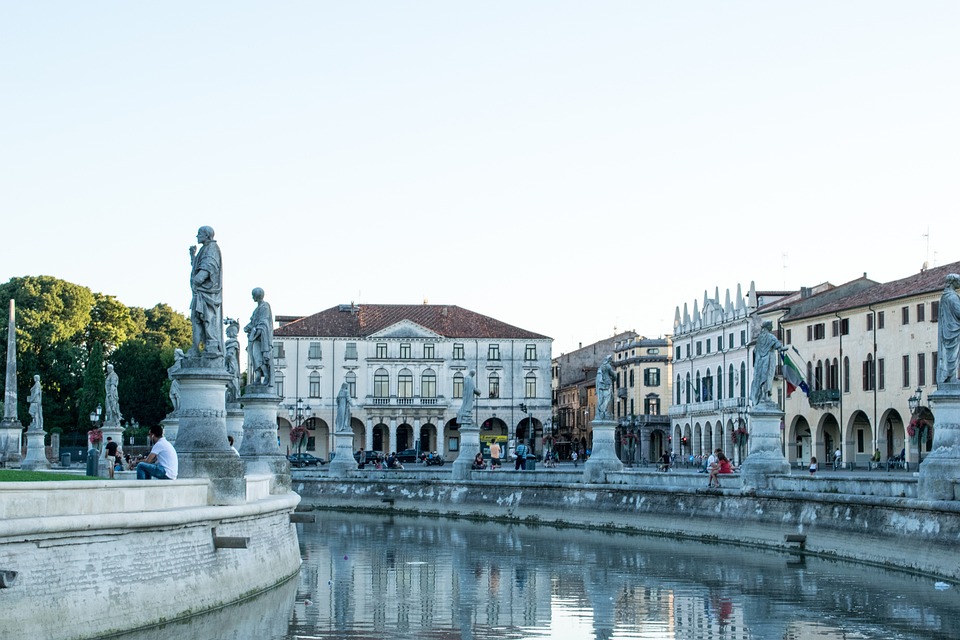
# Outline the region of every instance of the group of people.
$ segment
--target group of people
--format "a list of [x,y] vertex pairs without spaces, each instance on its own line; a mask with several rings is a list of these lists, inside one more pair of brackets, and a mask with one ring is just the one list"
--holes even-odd
[[707,460],[708,482],[708,487],[716,488],[720,488],[719,476],[734,473],[735,469],[730,461],[721,449],[717,448]]

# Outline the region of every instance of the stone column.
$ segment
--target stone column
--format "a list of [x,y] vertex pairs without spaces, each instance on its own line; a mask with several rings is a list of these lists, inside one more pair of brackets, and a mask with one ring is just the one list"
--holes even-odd
[[479,428],[474,425],[472,415],[464,418],[459,427],[460,440],[459,453],[453,464],[452,476],[454,480],[463,480],[470,479],[472,470],[473,461],[476,455],[480,451]]
[[389,422],[389,433],[387,455],[392,452],[397,452],[397,422],[395,418],[391,418]]
[[15,317],[15,301],[11,298],[9,305],[9,313],[4,404],[4,415],[0,427],[0,458],[8,467],[21,465],[21,436],[23,427],[18,418],[17,409],[17,379]]
[[209,498],[214,505],[241,504],[246,501],[246,486],[243,463],[228,447],[226,424],[225,387],[233,377],[225,370],[223,356],[185,356],[181,362],[181,369],[171,375],[180,383],[181,405],[179,411],[179,429],[176,445],[178,456],[180,478],[210,478]]
[[234,437],[234,447],[239,451],[242,446],[244,415],[239,402],[230,402],[226,404],[227,416],[226,420],[227,430],[227,435]]
[[767,488],[770,475],[790,475],[790,466],[781,450],[780,427],[784,414],[774,403],[767,401],[748,409],[749,422],[748,453],[741,466],[742,488],[747,490]]
[[364,451],[373,451],[373,418],[367,418],[366,423],[364,435]]
[[935,418],[933,437],[933,449],[919,465],[918,498],[926,500],[958,500],[957,484],[960,479],[960,382],[938,383],[938,390],[929,395],[930,408]]
[[289,462],[281,450],[278,440],[277,414],[280,400],[273,388],[260,385],[247,385],[245,394],[242,398],[244,419],[242,445],[238,452],[248,475],[267,474],[274,476],[271,492],[276,494],[289,492],[291,483]]
[[584,481],[590,483],[601,483],[606,482],[606,473],[623,471],[623,464],[616,455],[615,438],[616,422],[612,420],[604,420],[596,419],[591,422],[593,433],[593,442],[590,456],[584,465],[583,474]]

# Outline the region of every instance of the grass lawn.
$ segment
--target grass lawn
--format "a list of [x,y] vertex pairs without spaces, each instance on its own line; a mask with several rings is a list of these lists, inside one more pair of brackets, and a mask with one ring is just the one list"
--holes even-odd
[[0,482],[32,482],[55,481],[90,480],[99,480],[100,478],[73,474],[55,473],[39,471],[29,471],[0,469]]

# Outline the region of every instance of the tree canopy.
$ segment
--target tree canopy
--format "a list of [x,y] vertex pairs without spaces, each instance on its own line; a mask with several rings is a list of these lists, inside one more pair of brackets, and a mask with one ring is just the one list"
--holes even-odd
[[[16,277],[0,285],[0,352],[5,363],[9,300],[15,299],[18,378],[18,413],[23,424],[28,422],[27,398],[34,374],[42,376],[44,423],[48,429],[58,427],[66,432],[89,429],[87,415],[104,399],[104,361],[114,363],[121,380],[119,389],[121,409],[125,417],[146,425],[158,423],[168,411],[166,368],[172,364],[174,348],[188,348],[191,342],[191,326],[188,318],[162,302],[149,309],[126,306],[113,295],[92,292],[89,288],[49,276]],[[5,376],[0,376],[0,385],[5,384]]]

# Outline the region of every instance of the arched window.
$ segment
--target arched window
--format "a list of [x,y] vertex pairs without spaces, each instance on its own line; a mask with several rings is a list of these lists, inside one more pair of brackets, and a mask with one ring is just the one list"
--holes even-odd
[[309,397],[319,398],[321,393],[321,381],[319,372],[313,370],[309,377]]
[[722,370],[719,366],[716,373],[717,383],[717,399],[722,401],[723,397],[723,383]]
[[525,398],[537,398],[537,384],[536,375],[532,372],[531,372],[525,376]]
[[680,375],[677,375],[676,379],[675,390],[676,400],[676,404],[682,404],[681,399],[681,391],[682,387]]
[[701,380],[700,373],[698,370],[696,373],[696,383],[694,389],[694,397],[697,402],[699,402],[702,400],[701,393]]
[[821,360],[818,360],[815,371],[815,387],[817,390],[821,390],[824,388],[823,383],[823,364]]
[[431,399],[436,398],[437,393],[436,384],[437,379],[436,374],[433,370],[429,369],[424,371],[421,377],[421,397],[424,398]]
[[693,395],[692,391],[691,378],[689,373],[687,372],[685,382],[685,396],[688,403],[692,402]]
[[376,371],[374,377],[374,397],[379,398],[389,398],[389,376],[386,370],[381,368]]
[[839,390],[838,362],[835,357],[830,364],[829,368],[828,383],[828,388],[832,390]]
[[463,393],[464,377],[462,373],[458,372],[453,376],[453,382],[452,397],[455,399],[459,399],[463,397]]
[[731,363],[728,369],[728,392],[731,399],[735,397],[734,393],[735,385],[735,374],[733,364]]
[[850,382],[849,361],[849,357],[845,356],[843,360],[843,392],[850,392]]
[[398,398],[413,398],[413,375],[409,369],[402,369],[398,375],[398,392],[397,394]]
[[345,376],[345,381],[347,382],[351,397],[356,399],[357,395],[356,382],[357,378],[355,373],[351,371],[348,371]]
[[746,398],[746,389],[747,385],[746,378],[746,368],[745,363],[741,363],[740,374],[740,383],[739,385],[740,389],[739,398]]
[[496,372],[492,372],[488,378],[488,394],[489,398],[500,398],[500,380],[499,376]]

